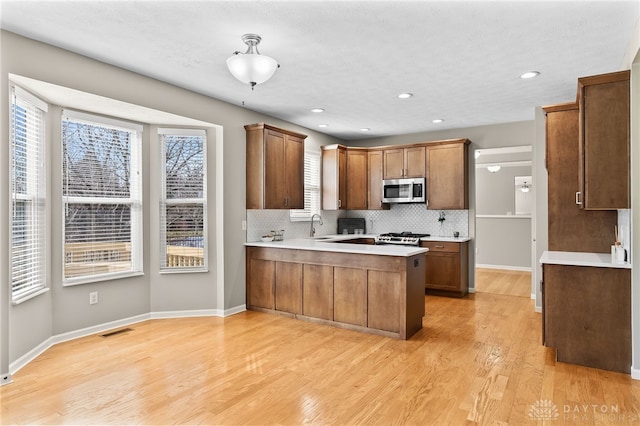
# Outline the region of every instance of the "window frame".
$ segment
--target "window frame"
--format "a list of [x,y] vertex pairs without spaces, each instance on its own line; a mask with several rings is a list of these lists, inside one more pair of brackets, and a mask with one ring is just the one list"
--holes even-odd
[[[322,208],[322,196],[321,167],[322,155],[321,150],[305,147],[304,158],[304,199],[305,209],[290,209],[289,214],[290,222],[309,222],[314,214],[321,214]],[[314,200],[311,198],[315,192],[316,199],[316,205],[314,206]],[[310,174],[316,168],[314,175]],[[306,207],[309,203],[309,208]]]
[[[208,224],[208,193],[207,189],[208,173],[207,161],[208,155],[208,138],[206,129],[192,128],[176,128],[158,127],[158,138],[160,157],[160,169],[159,220],[159,274],[189,273],[200,273],[209,271],[208,250],[209,243]],[[203,237],[203,265],[169,267],[166,263],[166,210],[167,206],[187,205],[188,204],[202,205],[203,217],[202,229]],[[164,141],[164,136],[202,137],[202,198],[167,198],[166,157],[166,145]]]
[[[62,113],[61,124],[61,157],[62,171],[61,175],[62,223],[62,280],[63,286],[71,286],[99,282],[144,275],[143,264],[143,222],[142,149],[143,125],[103,116],[96,115],[75,110],[64,109]],[[129,152],[130,181],[129,186],[129,197],[125,198],[87,197],[71,196],[65,195],[66,186],[64,173],[65,153],[65,143],[63,131],[65,120],[101,127],[129,132],[131,134]],[[107,204],[111,205],[124,204],[130,206],[130,235],[131,269],[124,271],[112,272],[66,277],[66,228],[65,219],[68,204],[79,204],[77,203],[94,204]]]
[[[16,305],[49,291],[47,275],[47,249],[49,240],[48,233],[49,226],[47,216],[48,200],[47,175],[48,171],[47,158],[47,119],[48,107],[47,103],[18,86],[12,85],[10,89],[10,129],[9,154],[10,164],[8,170],[11,184],[9,193],[10,197],[9,208],[10,251],[11,255],[10,269],[9,273],[11,285],[11,303]],[[15,203],[18,199],[23,200],[27,203],[31,202],[31,215],[35,218],[27,232],[36,235],[29,239],[37,243],[38,249],[30,259],[30,265],[36,264],[36,278],[31,280],[31,284],[24,287],[17,291],[14,281],[14,262],[19,258],[13,255],[14,249],[14,221]],[[26,193],[18,196],[14,188],[16,164],[15,158],[16,144],[15,108],[20,103],[28,105],[24,109],[33,108],[37,110],[37,146],[36,159],[31,155],[35,147],[29,145],[29,141],[25,139],[25,149],[27,153],[25,173],[31,174],[30,170],[36,169],[36,182],[28,178]],[[28,129],[32,127],[27,124]]]

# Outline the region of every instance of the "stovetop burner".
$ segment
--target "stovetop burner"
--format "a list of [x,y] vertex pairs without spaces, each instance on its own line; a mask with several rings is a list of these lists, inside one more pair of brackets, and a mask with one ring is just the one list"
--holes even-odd
[[381,234],[375,237],[375,244],[386,244],[409,245],[418,246],[421,238],[430,236],[430,234],[417,234],[409,232],[402,232],[400,233],[387,233]]

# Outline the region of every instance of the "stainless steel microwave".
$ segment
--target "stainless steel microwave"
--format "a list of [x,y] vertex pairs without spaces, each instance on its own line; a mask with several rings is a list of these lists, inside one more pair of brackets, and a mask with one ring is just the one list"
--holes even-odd
[[426,178],[405,178],[403,179],[389,179],[383,180],[383,203],[418,203],[426,201]]

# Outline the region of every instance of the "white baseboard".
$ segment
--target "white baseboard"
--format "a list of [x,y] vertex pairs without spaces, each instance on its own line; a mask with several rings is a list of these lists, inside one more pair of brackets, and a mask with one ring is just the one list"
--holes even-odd
[[635,368],[634,369],[632,365],[631,372],[631,378],[635,380],[640,380],[640,369]]
[[154,312],[105,323],[53,336],[42,342],[9,365],[9,369],[10,373],[2,375],[0,378],[8,377],[8,383],[0,379],[0,385],[6,384],[11,382],[11,375],[17,372],[51,347],[56,344],[103,332],[109,330],[126,326],[152,319],[165,319],[187,317],[201,317],[208,316],[225,317],[247,310],[244,304],[224,310],[215,309],[209,310],[197,310]]
[[505,265],[498,265],[480,264],[476,264],[476,268],[497,269],[516,271],[532,272],[532,268],[530,267],[524,267]]
[[538,307],[536,306],[534,310],[537,313],[542,313],[542,307]]

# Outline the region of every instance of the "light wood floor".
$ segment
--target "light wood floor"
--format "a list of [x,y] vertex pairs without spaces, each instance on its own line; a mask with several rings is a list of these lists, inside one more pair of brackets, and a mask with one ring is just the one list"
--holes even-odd
[[483,268],[476,268],[475,292],[507,295],[531,298],[531,272]]
[[132,325],[132,331],[107,338],[91,336],[56,345],[14,375],[14,383],[0,388],[0,422],[4,424],[271,424],[461,425],[465,424],[522,425],[548,424],[553,425],[602,424],[637,424],[640,418],[640,383],[627,375],[554,362],[553,350],[541,346],[541,319],[529,298],[479,293],[461,299],[427,296],[424,329],[407,341],[370,335],[257,312],[245,312],[225,318],[195,318],[154,320]]

